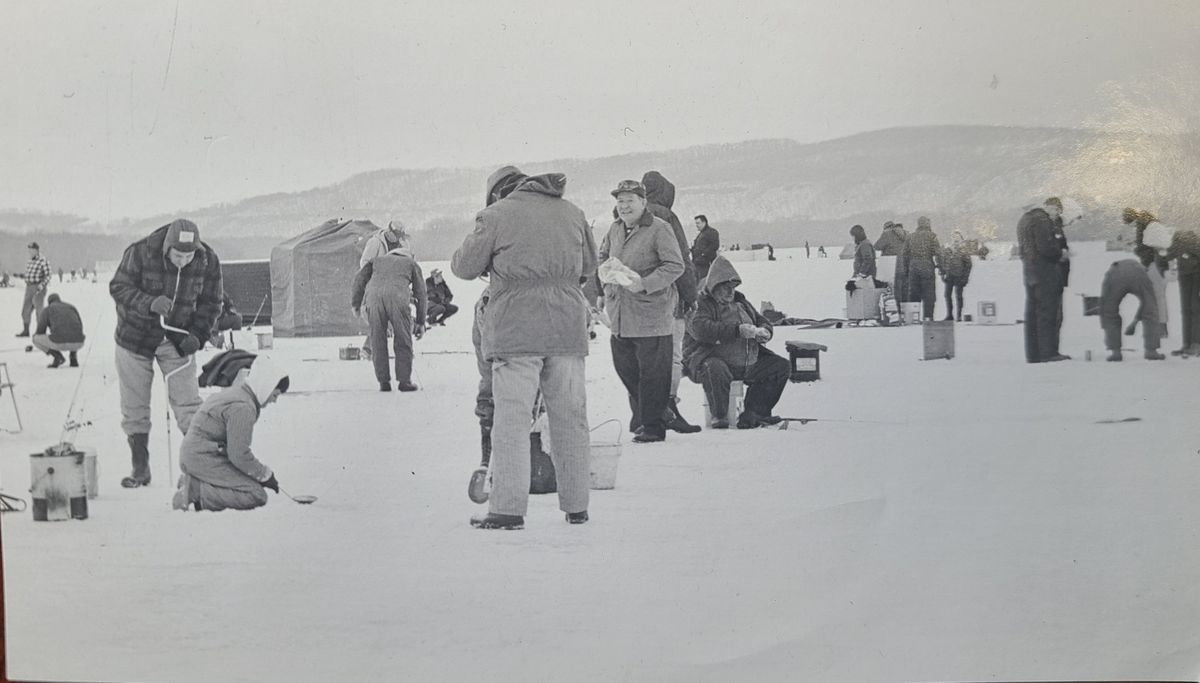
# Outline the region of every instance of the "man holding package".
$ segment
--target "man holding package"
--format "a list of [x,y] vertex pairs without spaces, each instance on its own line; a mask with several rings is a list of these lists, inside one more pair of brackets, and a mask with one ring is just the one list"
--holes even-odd
[[610,341],[614,366],[628,393],[633,416],[630,425],[636,443],[665,441],[664,415],[668,408],[671,385],[673,320],[678,294],[672,285],[685,270],[682,254],[670,225],[647,210],[646,189],[637,180],[622,180],[612,194],[617,200],[618,219],[612,223],[600,249],[600,279],[603,284],[605,309],[610,321]]

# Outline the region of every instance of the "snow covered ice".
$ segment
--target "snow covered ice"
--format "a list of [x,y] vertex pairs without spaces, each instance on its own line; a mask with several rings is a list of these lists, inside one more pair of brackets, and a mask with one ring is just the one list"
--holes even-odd
[[[100,492],[84,522],[34,523],[28,511],[2,517],[9,677],[80,681],[466,680],[491,670],[491,680],[796,681],[1194,678],[1200,674],[1200,495],[1200,441],[1195,414],[1200,360],[1144,361],[1138,335],[1123,364],[1104,363],[1099,319],[1083,317],[1079,294],[1097,295],[1103,270],[1117,257],[1098,244],[1076,244],[1061,345],[1073,362],[1026,365],[1020,325],[956,325],[956,358],[923,363],[920,327],[808,330],[778,327],[770,346],[782,355],[791,338],[827,344],[817,384],[789,384],[777,409],[783,416],[823,418],[801,427],[670,435],[663,444],[624,445],[614,491],[593,491],[588,525],[566,525],[553,496],[532,496],[524,532],[483,532],[470,528],[466,483],[479,458],[469,308],[416,343],[415,394],[380,394],[367,362],[338,361],[337,348],[362,339],[275,339],[274,360],[290,370],[292,391],[263,413],[253,446],[289,492],[320,497],[309,507],[276,495],[260,511],[215,513],[172,512],[161,384],[154,385],[151,487],[121,490],[130,459],[119,424],[112,335],[115,314],[105,283],[52,283],[51,290],[80,308],[89,341],[82,370],[48,370],[42,354],[25,354],[17,338],[21,290],[0,289],[0,361],[10,365],[25,430],[0,436],[0,489],[28,500],[29,455],[57,441],[80,373],[76,418],[93,422],[75,440],[99,452]],[[850,261],[805,258],[802,249],[776,249],[777,261],[736,262],[749,301],[769,300],[789,316],[841,318]],[[996,301],[1001,324],[1023,317],[1020,265],[995,251],[997,259],[975,263],[964,310],[976,314],[979,300]],[[629,416],[602,331],[587,362],[590,422]],[[693,423],[703,416],[703,391],[685,379],[679,409]],[[444,263],[422,263],[443,269],[459,302],[474,302],[482,284],[453,279]],[[1168,286],[1171,350],[1179,340],[1177,288]],[[0,427],[15,427],[8,394],[0,395]],[[1096,424],[1130,416],[1140,422]]]

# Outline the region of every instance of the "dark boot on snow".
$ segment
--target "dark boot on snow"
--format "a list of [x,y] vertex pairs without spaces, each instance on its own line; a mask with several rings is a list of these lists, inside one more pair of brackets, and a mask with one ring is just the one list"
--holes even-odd
[[69,353],[69,367],[79,367],[78,359],[77,356],[77,352],[73,351]]
[[47,367],[52,369],[57,368],[64,364],[66,361],[65,357],[58,351],[54,350],[49,353],[52,359],[52,361]]
[[125,488],[137,488],[149,485],[151,481],[148,446],[149,434],[145,433],[128,435],[127,440],[131,450],[132,470],[131,475],[121,479],[121,486]]
[[669,400],[668,405],[664,412],[663,420],[665,428],[676,432],[686,434],[701,432],[701,427],[697,425],[693,425],[687,422],[678,411],[677,404],[677,398],[672,396]]
[[584,511],[571,513],[566,513],[565,517],[567,522],[570,524],[581,524],[586,523],[589,519],[587,511],[585,509]]
[[471,526],[480,529],[519,530],[524,528],[524,521],[523,516],[498,514],[490,512],[484,515],[475,515],[470,519]]

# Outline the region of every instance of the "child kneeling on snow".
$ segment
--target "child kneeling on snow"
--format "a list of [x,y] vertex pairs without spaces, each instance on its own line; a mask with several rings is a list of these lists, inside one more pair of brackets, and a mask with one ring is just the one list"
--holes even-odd
[[248,377],[207,398],[193,418],[181,447],[180,460],[182,473],[173,502],[174,509],[185,510],[192,505],[196,510],[253,509],[267,504],[266,487],[279,493],[279,485],[272,471],[255,457],[251,450],[253,430],[262,409],[288,390],[290,379],[266,358],[259,356],[252,364]]

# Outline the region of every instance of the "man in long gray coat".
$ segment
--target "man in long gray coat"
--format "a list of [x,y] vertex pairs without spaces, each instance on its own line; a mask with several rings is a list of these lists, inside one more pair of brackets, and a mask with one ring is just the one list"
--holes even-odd
[[585,359],[588,352],[587,307],[580,285],[597,270],[596,247],[583,211],[562,197],[566,181],[563,174],[551,173],[520,179],[511,193],[477,213],[475,229],[454,254],[450,265],[455,275],[468,280],[490,272],[489,299],[483,318],[482,355],[492,363],[494,415],[491,464],[493,481],[488,513],[471,518],[472,526],[484,529],[523,529],[530,483],[530,419],[539,387],[547,405],[559,504],[569,523],[586,523],[589,498],[589,428],[586,408]]
[[[419,266],[408,249],[402,245],[366,263],[356,276],[353,287],[352,306],[357,316],[364,307],[370,328],[369,336],[375,374],[381,391],[390,391],[389,354],[387,346],[388,326],[392,328],[397,388],[401,391],[415,391],[418,387],[411,382],[413,355],[413,337],[419,338],[423,335],[427,304],[425,281]],[[416,302],[416,320],[414,325],[411,305]]]

